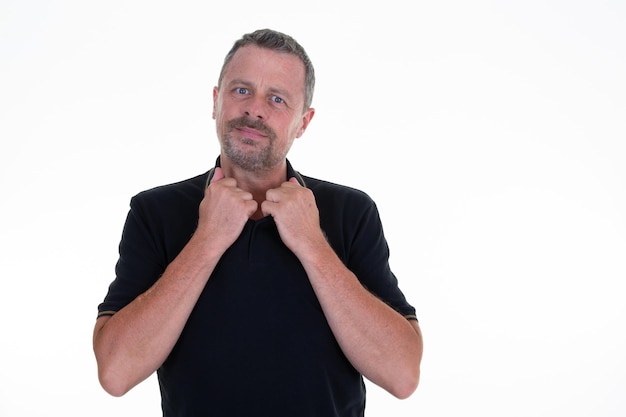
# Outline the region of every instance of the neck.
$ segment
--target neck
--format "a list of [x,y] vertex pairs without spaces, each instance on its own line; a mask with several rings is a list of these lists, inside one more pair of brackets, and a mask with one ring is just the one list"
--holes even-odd
[[225,176],[233,178],[237,181],[237,187],[243,190],[250,192],[259,205],[259,209],[255,216],[259,215],[261,203],[265,201],[266,193],[269,189],[278,188],[281,184],[287,180],[287,162],[285,160],[276,166],[268,170],[253,172],[245,170],[234,164],[227,158],[222,155],[220,159],[221,161],[221,166]]

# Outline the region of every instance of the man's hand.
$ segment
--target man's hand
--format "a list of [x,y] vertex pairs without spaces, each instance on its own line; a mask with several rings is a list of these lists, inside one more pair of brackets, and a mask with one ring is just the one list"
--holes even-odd
[[234,243],[241,233],[247,221],[257,210],[258,204],[253,198],[252,194],[237,187],[237,181],[233,178],[225,177],[221,168],[217,167],[209,185],[205,191],[205,195],[199,207],[199,217],[196,235],[209,239],[224,251]]
[[319,212],[312,192],[298,183],[297,179],[292,177],[286,182],[282,183],[280,187],[268,190],[266,194],[266,200],[262,203],[261,208],[264,216],[270,215],[273,217],[282,240],[296,255],[311,245],[322,243],[325,239],[319,223]]

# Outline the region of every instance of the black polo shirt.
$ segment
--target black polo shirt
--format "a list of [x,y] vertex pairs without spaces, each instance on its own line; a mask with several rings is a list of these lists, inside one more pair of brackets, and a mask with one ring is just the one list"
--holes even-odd
[[[238,239],[221,258],[200,297],[175,347],[158,371],[164,416],[273,416],[324,416],[362,416],[365,408],[365,388],[362,377],[346,359],[331,331],[299,259],[282,243],[273,219],[267,217],[257,221],[249,220]],[[189,240],[197,225],[198,210],[211,171],[195,178],[145,191],[132,198],[119,249],[116,277],[99,309],[99,315],[113,314],[152,286]],[[415,310],[405,299],[388,264],[389,252],[375,204],[365,193],[351,188],[299,175],[288,162],[287,178],[295,177],[313,192],[319,209],[321,226],[337,255],[368,289],[408,319],[415,319]]]

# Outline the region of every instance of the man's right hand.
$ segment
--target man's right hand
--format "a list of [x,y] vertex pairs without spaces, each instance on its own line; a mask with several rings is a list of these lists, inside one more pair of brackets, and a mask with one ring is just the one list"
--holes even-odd
[[234,178],[225,177],[221,167],[216,167],[213,177],[209,185],[205,191],[205,195],[199,207],[199,217],[197,230],[194,236],[210,240],[214,248],[224,251],[234,243],[241,233],[247,221],[257,210],[258,204],[253,198],[252,194],[237,187],[237,182]]

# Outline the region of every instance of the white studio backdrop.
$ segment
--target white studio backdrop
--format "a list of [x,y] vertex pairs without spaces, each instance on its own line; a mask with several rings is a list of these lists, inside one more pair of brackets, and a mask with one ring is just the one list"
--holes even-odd
[[144,189],[194,176],[210,168],[218,151],[211,114],[211,95],[224,55],[238,36],[267,26],[293,35],[308,51],[317,69],[316,115],[306,135],[296,141],[289,158],[301,173],[361,188],[377,201],[392,253],[391,264],[409,300],[416,306],[426,341],[421,384],[414,396],[402,402],[368,383],[368,416],[622,416],[626,414],[626,345],[623,283],[626,277],[626,48],[626,6],[621,1],[504,1],[380,2],[372,5],[328,2],[302,4],[286,1],[213,3],[206,1],[0,1],[0,237],[2,313],[0,317],[0,417],[51,415],[119,416],[160,415],[158,387],[154,376],[121,398],[110,397],[98,385],[90,338],[97,309],[112,278],[117,248],[130,197]]

